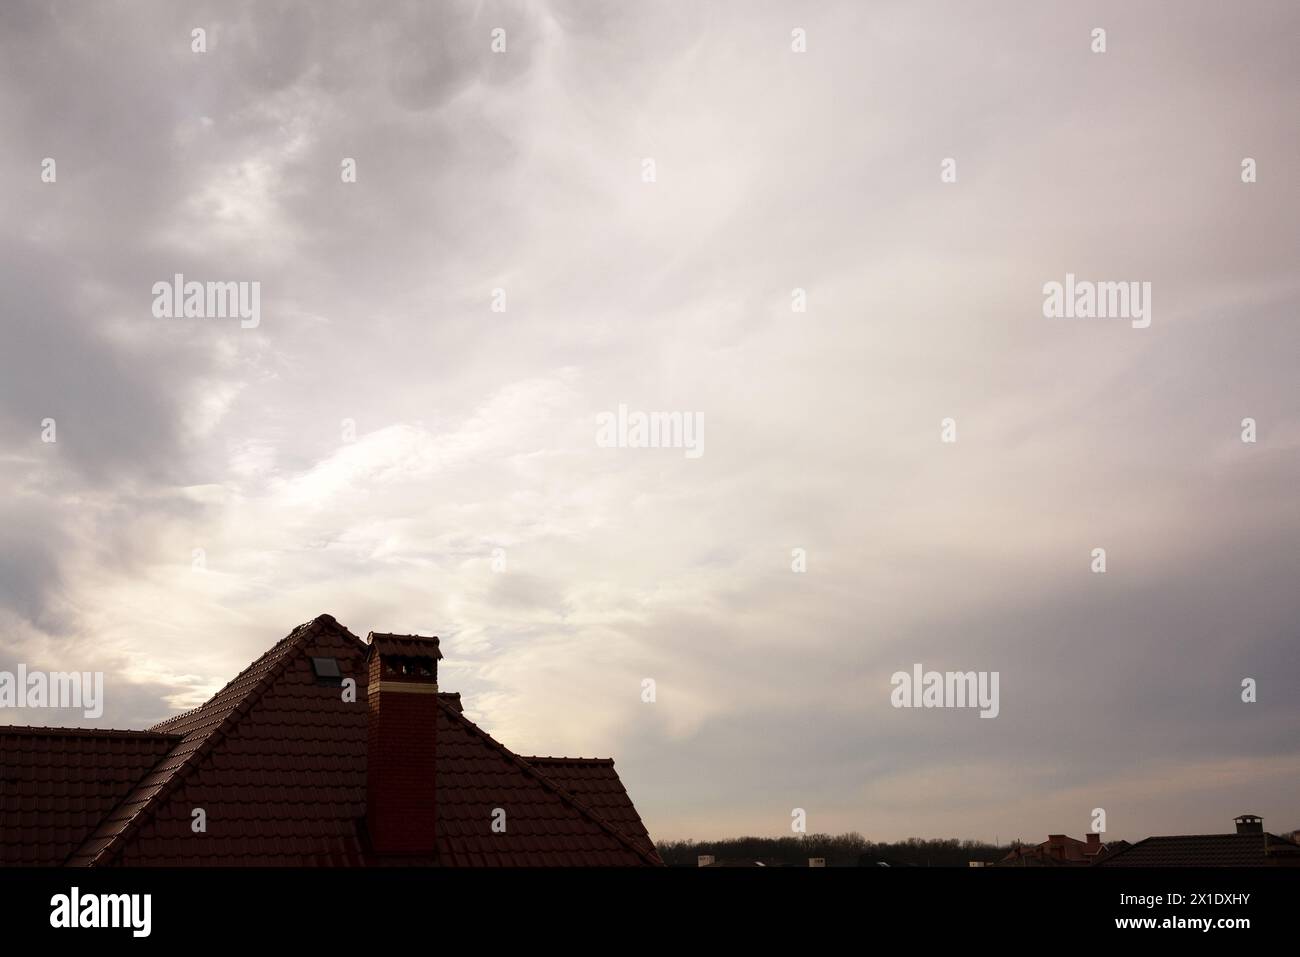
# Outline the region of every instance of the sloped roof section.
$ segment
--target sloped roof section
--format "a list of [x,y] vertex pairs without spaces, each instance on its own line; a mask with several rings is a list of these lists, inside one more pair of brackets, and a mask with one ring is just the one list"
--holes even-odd
[[616,771],[613,759],[528,756],[524,758],[526,762],[542,771],[548,778],[599,814],[601,818],[619,828],[641,848],[662,863],[646,828]]
[[1200,835],[1155,836],[1146,838],[1098,862],[1097,867],[1255,866],[1300,866],[1300,846],[1289,840],[1272,834],[1256,832]]
[[[662,864],[656,853],[646,848],[528,761],[509,751],[441,699],[437,746],[437,838],[440,863],[451,866],[639,866]],[[498,808],[505,812],[503,832],[493,831],[494,815]]]
[[153,732],[25,727],[0,727],[0,860],[0,866],[56,866],[62,864],[119,802],[179,741],[177,736]]
[[[181,735],[181,740],[138,784],[71,858],[70,864],[290,864],[345,863],[356,855],[355,840],[341,842],[320,815],[337,811],[336,798],[364,791],[365,710],[343,702],[338,686],[317,684],[307,654],[339,657],[344,676],[356,676],[364,645],[327,614],[296,628],[201,707],[162,722],[151,730]],[[206,831],[194,831],[199,821],[194,812],[202,810]],[[296,841],[299,831],[309,832],[305,844]]]

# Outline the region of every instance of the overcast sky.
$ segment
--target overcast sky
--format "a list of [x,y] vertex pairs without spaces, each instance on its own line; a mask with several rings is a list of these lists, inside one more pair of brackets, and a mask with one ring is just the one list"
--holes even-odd
[[[201,702],[297,624],[327,611],[351,628],[441,635],[443,689],[462,692],[470,716],[518,753],[612,756],[654,838],[789,834],[792,808],[806,809],[809,831],[1040,840],[1050,831],[1082,836],[1100,806],[1112,837],[1229,830],[1236,813],[1261,813],[1269,830],[1300,827],[1300,388],[1295,3],[952,3],[5,3],[0,10],[0,506],[0,666],[106,672],[105,727],[141,727]],[[913,667],[1000,672],[1000,715],[890,707],[890,675]],[[1152,324],[1043,318],[1043,284],[1076,277],[1152,283]],[[154,318],[151,287],[174,276],[261,283],[261,322]],[[596,416],[619,406],[702,415],[705,453],[597,446]],[[4,723],[87,724],[78,712],[2,712]],[[1258,679],[1258,702],[1240,701],[1244,677]],[[1095,547],[1107,549],[1106,574],[1090,570]]]

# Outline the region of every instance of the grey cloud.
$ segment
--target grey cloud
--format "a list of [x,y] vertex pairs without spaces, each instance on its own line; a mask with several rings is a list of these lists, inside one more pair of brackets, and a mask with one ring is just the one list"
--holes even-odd
[[[1295,793],[1297,517],[1292,503],[1300,453],[1294,236],[1293,7],[1185,4],[1178,14],[1104,3],[1086,17],[1026,2],[973,13],[956,4],[528,4],[7,4],[0,13],[0,201],[0,474],[13,491],[0,524],[0,607],[57,650],[101,644],[122,691],[106,723],[149,723],[172,691],[227,679],[296,622],[328,610],[355,627],[442,633],[452,675],[482,720],[553,750],[613,753],[656,837],[784,830],[790,809],[883,838],[919,832],[1034,837],[1094,791],[1106,793],[1136,838],[1166,822],[1209,828],[1246,806],[1273,814]],[[264,324],[255,332],[150,318],[149,286],[174,274],[263,281]],[[1042,319],[1041,285],[1066,273],[1154,282],[1156,318],[1148,331]],[[1001,717],[896,712],[888,706],[888,674],[913,663],[1003,672]],[[709,442],[701,460],[595,447],[593,416],[618,404],[704,412]],[[1239,759],[1259,775],[1187,789],[1174,812],[1157,786]],[[1233,692],[1244,675],[1260,677],[1260,702],[1247,707]],[[1111,31],[1104,58],[1086,50],[1093,18]],[[1111,550],[1107,576],[1086,571],[1093,545]],[[939,445],[939,418],[957,417],[959,443]],[[939,159],[958,158],[958,184],[938,184]],[[809,53],[787,52],[793,25],[809,29]],[[1259,444],[1237,441],[1242,416],[1259,420]],[[1260,159],[1259,183],[1238,181],[1243,155]],[[209,29],[209,53],[189,53],[189,29]],[[487,52],[493,26],[508,30],[509,54]],[[59,160],[58,185],[37,180],[45,155]],[[509,571],[490,571],[490,548],[508,545]],[[57,446],[38,441],[44,416],[58,418]],[[636,697],[644,675],[659,681],[657,705]],[[808,548],[809,572],[790,572],[790,548]],[[789,312],[794,286],[808,289],[809,313]],[[190,548],[207,549],[207,575],[191,573]],[[342,158],[358,160],[358,183],[339,182]],[[658,160],[658,183],[639,182],[644,156]],[[494,287],[509,293],[505,314],[487,308]]]

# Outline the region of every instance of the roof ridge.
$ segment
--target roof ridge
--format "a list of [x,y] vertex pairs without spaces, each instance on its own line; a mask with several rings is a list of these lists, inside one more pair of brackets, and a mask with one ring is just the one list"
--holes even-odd
[[[88,862],[92,866],[105,863],[120,850],[127,838],[133,835],[146,823],[163,799],[169,797],[198,765],[222,741],[236,722],[236,715],[244,716],[282,673],[295,656],[293,652],[301,651],[306,637],[318,634],[321,627],[328,624],[351,634],[330,615],[322,615],[297,627],[287,636],[252,663],[222,689],[228,688],[274,650],[285,645],[279,657],[271,667],[230,710],[217,726],[207,733],[200,743],[126,822]],[[208,703],[222,693],[218,691]],[[75,857],[79,848],[68,857]],[[165,761],[170,752],[159,760]]]
[[203,703],[185,711],[169,716],[151,726],[149,730],[156,729],[162,725],[195,715],[206,707],[237,682],[269,657],[279,652],[282,656],[290,644],[318,622],[327,618],[333,622],[332,616],[323,615],[297,626],[288,635],[281,639],[251,662],[210,696]]
[[620,828],[616,828],[590,807],[550,778],[540,769],[528,763],[526,759],[508,749],[475,723],[453,708],[439,696],[434,696],[439,706],[455,720],[460,720],[484,740],[527,773],[531,774],[563,800],[574,806],[577,810],[615,838],[644,861],[656,866],[662,865],[629,838]]
[[173,733],[133,729],[63,727],[14,725],[0,725],[0,735],[18,733],[46,735],[53,734],[73,736],[120,736],[129,738],[156,739],[160,738],[178,740],[184,736]]
[[541,755],[521,756],[525,761],[544,761],[556,763],[614,765],[614,758],[597,758]]

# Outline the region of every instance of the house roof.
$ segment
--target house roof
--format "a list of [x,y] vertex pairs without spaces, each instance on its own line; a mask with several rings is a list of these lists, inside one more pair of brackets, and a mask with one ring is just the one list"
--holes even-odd
[[[135,748],[109,787],[59,833],[51,832],[31,863],[87,865],[287,864],[326,865],[409,863],[451,865],[644,865],[661,863],[611,765],[562,781],[505,748],[462,714],[458,695],[438,695],[436,758],[437,856],[385,859],[371,852],[365,832],[367,721],[365,703],[367,645],[327,614],[296,628],[199,708],[166,720],[147,732],[130,732],[132,745],[110,742],[118,750]],[[32,775],[24,793],[32,814],[19,837],[26,846],[28,832],[45,832],[68,813],[66,795],[53,783]],[[337,684],[316,680],[310,657],[335,657],[343,677],[355,679],[359,705],[344,701]],[[490,826],[494,808],[506,810],[506,833],[494,833]],[[82,748],[86,763],[101,760],[98,745]],[[197,834],[193,828],[201,808],[207,829]],[[6,768],[11,744],[2,737]]]
[[989,866],[1052,867],[1072,867],[1087,862],[1082,859],[1063,859],[1054,857],[1047,853],[1043,845],[1033,845],[1014,848],[1001,859]]
[[[437,746],[438,861],[449,865],[488,866],[546,865],[613,866],[632,864],[663,864],[652,846],[643,846],[618,823],[608,820],[595,808],[554,780],[550,774],[511,752],[442,700]],[[492,811],[498,807],[507,809],[507,834],[493,834],[488,826]]]
[[1101,850],[1094,858],[1094,862],[1098,863],[1130,847],[1130,842],[1121,839],[1106,842],[1101,845]]
[[68,729],[0,726],[0,820],[0,866],[58,864],[96,825],[179,740],[176,736],[154,732]]
[[1102,867],[1204,866],[1243,866],[1300,865],[1300,846],[1287,839],[1263,832],[1199,835],[1156,836],[1147,838],[1117,852],[1095,865]]
[[1035,845],[1019,845],[1014,847],[1003,857],[989,866],[1070,866],[1091,865],[1129,846],[1127,841],[1101,841],[1099,837],[1096,842],[1091,844],[1063,834],[1050,834],[1048,840]]
[[523,760],[543,771],[547,777],[591,808],[605,820],[617,826],[643,849],[659,859],[650,836],[616,772],[613,759],[529,756]]

